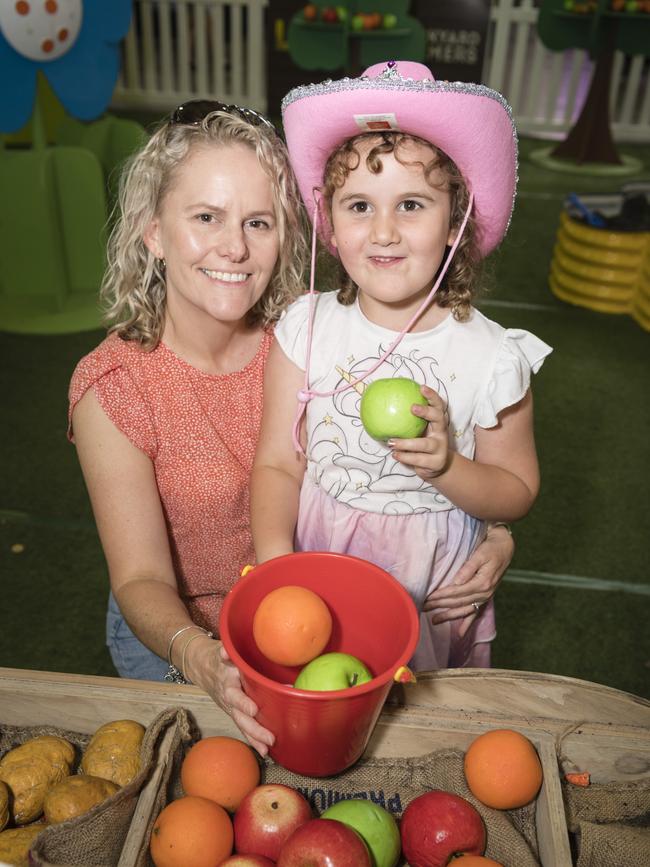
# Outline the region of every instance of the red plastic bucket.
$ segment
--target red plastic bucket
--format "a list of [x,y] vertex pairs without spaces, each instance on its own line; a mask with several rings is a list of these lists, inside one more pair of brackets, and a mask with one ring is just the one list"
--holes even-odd
[[[230,657],[240,672],[244,691],[254,700],[259,709],[257,720],[275,734],[276,741],[269,754],[279,764],[294,772],[317,777],[337,774],[357,761],[364,751],[398,669],[407,664],[414,652],[419,637],[419,617],[414,604],[406,591],[391,575],[367,561],[342,554],[303,552],[279,557],[259,565],[238,581],[226,597],[220,619],[221,638]],[[300,669],[276,664],[265,658],[258,649],[252,633],[253,616],[260,602],[270,591],[284,585],[300,585],[315,591],[328,605],[333,619],[332,636],[324,652],[337,651],[351,654],[362,660],[372,672],[374,678],[366,684],[337,691],[318,692],[294,689],[292,685]]]

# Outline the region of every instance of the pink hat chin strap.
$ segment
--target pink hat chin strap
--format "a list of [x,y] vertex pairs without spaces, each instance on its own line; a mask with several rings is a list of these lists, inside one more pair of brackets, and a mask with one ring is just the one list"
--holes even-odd
[[319,216],[319,200],[315,190],[314,197],[314,205],[309,296],[308,331],[306,353],[304,385],[297,393],[298,404],[292,430],[292,440],[295,450],[305,455],[299,440],[300,425],[308,402],[314,397],[330,397],[354,387],[374,372],[396,348],[407,333],[430,304],[442,281],[454,256],[464,232],[473,206],[473,194],[470,193],[469,202],[456,238],[435,283],[421,305],[382,356],[360,377],[350,381],[334,390],[322,392],[309,389],[309,374],[313,332],[313,322],[315,302],[315,272],[317,229]]

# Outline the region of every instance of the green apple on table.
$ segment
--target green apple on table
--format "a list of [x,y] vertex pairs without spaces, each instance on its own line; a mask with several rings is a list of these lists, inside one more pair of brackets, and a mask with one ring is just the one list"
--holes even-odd
[[422,396],[419,384],[413,380],[403,377],[376,379],[364,388],[360,404],[360,417],[365,430],[373,439],[384,440],[395,438],[412,438],[422,436],[428,421],[413,414],[411,408],[415,403],[425,407],[428,401]]
[[356,798],[337,802],[322,813],[321,818],[338,820],[355,830],[364,840],[370,851],[374,867],[395,867],[399,859],[401,851],[401,844],[399,828],[393,815],[384,808],[369,800]]
[[360,685],[372,681],[372,674],[364,663],[353,655],[339,652],[331,652],[320,655],[304,666],[298,675],[294,684],[295,688],[307,690],[320,691],[338,690]]

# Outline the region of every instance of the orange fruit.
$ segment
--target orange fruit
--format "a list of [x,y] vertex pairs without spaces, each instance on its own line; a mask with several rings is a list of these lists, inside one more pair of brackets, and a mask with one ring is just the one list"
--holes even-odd
[[253,618],[253,635],[259,649],[270,661],[287,666],[302,666],[321,654],[328,642],[332,631],[332,617],[326,603],[313,591],[301,586],[287,585],[276,589],[267,594],[260,603]]
[[455,859],[453,859],[451,863],[457,865],[457,867],[504,867],[501,863],[485,856],[481,856],[472,854],[464,854]]
[[485,805],[499,809],[512,809],[526,805],[534,799],[540,789],[543,778],[542,767],[535,748],[529,739],[515,731],[507,729],[495,729],[482,734],[474,740],[466,752],[464,760],[464,768],[466,780],[471,792]]
[[223,808],[212,801],[200,797],[186,796],[171,802],[160,813],[153,827],[150,842],[150,855],[156,867],[217,867],[232,853],[234,834],[231,819]]
[[260,766],[252,749],[243,741],[225,736],[212,736],[197,741],[184,758],[181,768],[181,783],[185,794],[209,799],[229,811],[234,812],[248,792],[257,786],[260,780]]

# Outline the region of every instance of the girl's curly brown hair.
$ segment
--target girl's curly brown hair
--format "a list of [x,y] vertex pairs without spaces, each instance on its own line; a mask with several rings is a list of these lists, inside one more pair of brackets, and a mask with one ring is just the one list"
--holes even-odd
[[[460,227],[469,203],[469,192],[463,176],[451,158],[431,143],[414,135],[398,132],[383,132],[379,133],[362,133],[346,141],[331,154],[325,166],[324,181],[321,191],[331,225],[331,204],[335,191],[341,188],[349,175],[361,162],[359,146],[373,137],[377,142],[368,152],[365,158],[367,168],[374,174],[380,174],[382,170],[382,157],[390,153],[403,165],[422,165],[425,178],[432,187],[440,187],[432,179],[433,173],[438,169],[442,172],[450,193],[450,229]],[[463,235],[444,279],[435,296],[438,306],[451,308],[452,315],[459,321],[465,321],[469,316],[472,299],[476,292],[481,263],[478,241],[478,225],[470,213]],[[432,150],[432,159],[427,165],[407,161],[401,153],[408,142],[422,145]],[[337,300],[344,305],[351,305],[356,297],[358,288],[340,265],[341,272]]]

